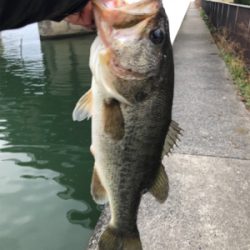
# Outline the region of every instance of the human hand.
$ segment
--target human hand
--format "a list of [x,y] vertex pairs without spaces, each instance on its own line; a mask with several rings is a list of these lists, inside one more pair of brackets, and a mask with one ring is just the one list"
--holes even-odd
[[93,11],[93,7],[91,2],[89,2],[84,8],[82,11],[72,14],[65,18],[66,21],[72,24],[84,26],[82,27],[93,30],[95,27]]

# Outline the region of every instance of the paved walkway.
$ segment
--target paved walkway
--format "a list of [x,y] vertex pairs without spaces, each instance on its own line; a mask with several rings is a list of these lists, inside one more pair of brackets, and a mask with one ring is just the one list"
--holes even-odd
[[[238,96],[231,79],[205,24],[201,19],[198,11],[192,3],[174,45],[175,52],[176,82],[174,112],[174,118],[185,131],[181,142],[172,155],[164,160],[170,183],[170,193],[167,201],[164,205],[159,204],[148,194],[143,198],[139,213],[138,223],[144,250],[198,250],[202,249],[217,250],[250,250],[250,244],[250,113],[246,111]],[[107,216],[103,215],[98,228],[102,231],[102,220],[107,221]],[[94,237],[90,249],[96,249],[96,241]]]

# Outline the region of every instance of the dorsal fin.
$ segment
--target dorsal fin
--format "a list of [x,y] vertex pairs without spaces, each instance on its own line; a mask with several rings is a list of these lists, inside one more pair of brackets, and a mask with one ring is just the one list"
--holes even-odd
[[177,147],[177,141],[181,139],[179,139],[180,135],[182,135],[182,131],[183,131],[175,121],[171,121],[167,135],[165,141],[163,152],[163,156],[166,155],[170,154],[175,144]]
[[91,89],[81,97],[77,103],[75,107],[73,112],[72,117],[74,121],[81,121],[87,118],[88,120],[92,115],[92,91]]

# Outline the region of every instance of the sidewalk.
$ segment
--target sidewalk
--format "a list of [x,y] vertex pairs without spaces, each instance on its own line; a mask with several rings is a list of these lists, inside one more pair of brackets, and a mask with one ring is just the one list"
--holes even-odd
[[[225,64],[219,56],[217,48],[213,41],[207,28],[201,19],[198,11],[192,2],[174,45],[175,54],[176,76],[174,112],[174,118],[184,130],[184,135],[178,147],[170,157],[163,159],[169,177],[170,187],[169,199],[162,205],[158,204],[149,194],[145,195],[141,203],[138,221],[138,225],[144,250],[220,250],[224,249],[231,250],[250,250],[250,113],[246,111],[237,94]],[[90,249],[96,249],[96,242],[103,223],[107,222],[107,217],[105,213],[101,219],[94,238],[92,238]]]

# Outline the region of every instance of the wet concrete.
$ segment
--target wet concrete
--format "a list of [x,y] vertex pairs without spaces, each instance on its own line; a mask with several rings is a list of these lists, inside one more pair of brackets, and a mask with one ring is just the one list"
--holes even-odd
[[[174,45],[176,72],[176,82],[174,108],[174,118],[184,130],[184,135],[178,147],[170,157],[164,157],[164,164],[169,177],[170,191],[168,200],[162,205],[158,204],[149,194],[145,195],[142,200],[138,217],[138,225],[144,250],[175,250],[200,249],[219,250],[223,249],[232,250],[245,250],[250,249],[250,195],[250,113],[246,110],[237,93],[225,64],[220,57],[219,53],[207,28],[201,18],[197,10],[192,3]],[[109,214],[107,207],[97,226],[97,230],[91,240],[89,250],[97,249],[98,237],[108,222]]]

